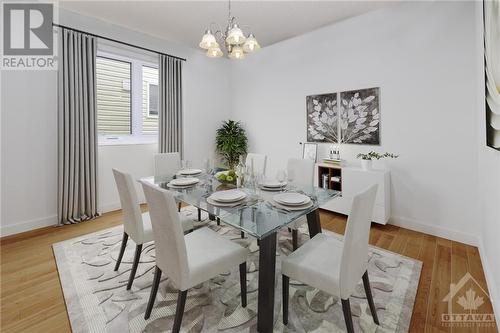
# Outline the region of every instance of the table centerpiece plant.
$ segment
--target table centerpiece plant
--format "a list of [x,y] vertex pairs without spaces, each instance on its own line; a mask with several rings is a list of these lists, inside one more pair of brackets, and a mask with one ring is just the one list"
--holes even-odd
[[221,126],[216,133],[216,151],[220,154],[225,165],[229,170],[218,175],[217,177],[221,182],[235,183],[237,177],[234,169],[239,160],[239,156],[247,154],[248,145],[248,141],[245,130],[238,121],[228,120],[223,122]]

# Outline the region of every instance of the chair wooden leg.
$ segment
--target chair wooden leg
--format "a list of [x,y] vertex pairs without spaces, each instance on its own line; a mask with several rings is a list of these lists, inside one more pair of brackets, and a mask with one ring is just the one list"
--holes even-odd
[[288,324],[288,317],[289,297],[289,277],[284,275],[282,275],[282,293],[283,301],[282,299],[283,309],[283,324],[286,325]]
[[184,311],[187,293],[187,290],[183,291],[179,291],[178,293],[178,297],[176,311],[174,323],[172,331],[174,333],[178,333],[180,330],[181,325]]
[[129,278],[128,284],[126,289],[129,290],[131,289],[135,276],[139,262],[142,249],[142,244],[138,245],[136,245],[136,249],[134,259],[133,265],[131,271]]
[[147,320],[150,316],[153,308],[157,293],[162,273],[161,269],[157,266],[155,268],[155,272],[153,281],[151,289],[149,301],[147,307],[144,318]]
[[298,230],[296,229],[292,229],[292,240],[293,250],[295,251],[298,247]]
[[201,210],[202,209],[198,208],[198,221],[201,221]]
[[178,204],[178,212],[182,211],[181,210],[182,203],[180,201]]
[[352,317],[349,299],[343,299],[341,300],[342,304],[342,307],[345,321],[348,333],[354,333],[354,331]]
[[368,273],[366,270],[362,278],[365,291],[373,319],[376,324],[379,325],[379,322],[372,294],[369,279]]
[[247,271],[246,262],[243,263],[239,265],[240,277],[240,282],[241,300],[242,306],[244,309],[247,305]]
[[243,240],[245,237],[245,232],[241,231],[240,234],[240,236]]
[[216,221],[218,226],[220,226],[220,218],[218,217],[217,216]]
[[125,253],[126,246],[128,239],[128,235],[125,231],[123,234],[123,236],[121,246],[118,258],[115,266],[114,271],[116,271],[118,270],[123,257],[124,251]]

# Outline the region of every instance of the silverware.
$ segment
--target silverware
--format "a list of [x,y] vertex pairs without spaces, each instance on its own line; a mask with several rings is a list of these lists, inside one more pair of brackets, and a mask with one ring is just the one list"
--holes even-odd
[[244,202],[243,203],[233,206],[232,207],[232,208],[236,208],[240,209],[250,207],[258,203],[258,200],[250,200],[252,201]]
[[266,202],[266,204],[269,208],[285,213],[290,213],[291,211],[285,208],[277,207],[273,205],[269,202]]

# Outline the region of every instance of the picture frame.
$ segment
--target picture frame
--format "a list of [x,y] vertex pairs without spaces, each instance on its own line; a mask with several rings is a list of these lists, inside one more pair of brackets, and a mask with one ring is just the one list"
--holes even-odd
[[317,159],[317,144],[315,143],[304,143],[303,146],[303,154],[302,158],[305,159],[309,159],[314,161],[315,163]]

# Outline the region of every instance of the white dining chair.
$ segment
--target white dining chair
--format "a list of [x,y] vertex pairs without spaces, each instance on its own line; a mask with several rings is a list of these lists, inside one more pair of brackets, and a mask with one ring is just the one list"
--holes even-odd
[[248,153],[246,157],[245,165],[249,168],[252,164],[252,160],[253,162],[253,168],[254,168],[253,172],[256,174],[265,175],[267,159],[267,156],[263,154],[252,153]]
[[343,240],[335,237],[319,233],[282,261],[283,305],[283,324],[288,325],[288,315],[289,279],[296,280],[335,296],[340,297],[345,320],[348,332],[354,332],[349,299],[358,283],[362,278],[367,298],[374,322],[379,325],[377,314],[371,291],[367,269],[369,234],[374,203],[378,185],[373,185],[365,191],[354,196],[345,234]]
[[[287,164],[287,170],[288,178],[298,185],[312,188],[314,184],[314,169],[315,165],[313,160],[308,159],[304,159],[290,158]],[[298,228],[303,224],[307,222],[307,217],[304,215],[292,223],[289,227],[292,231],[292,245],[294,250],[298,248]]]
[[181,160],[179,152],[173,152],[171,153],[159,153],[154,155],[154,175],[156,176],[175,175],[181,168]]
[[143,188],[150,211],[154,234],[156,266],[154,279],[144,319],[148,319],[152,311],[162,273],[166,274],[174,287],[179,290],[176,311],[173,328],[174,333],[179,332],[181,325],[188,289],[215,277],[220,274],[231,270],[235,266],[239,264],[241,301],[244,308],[247,304],[246,271],[246,262],[248,250],[233,242],[223,237],[206,227],[194,231],[184,236],[180,227],[178,214],[176,214],[174,196],[168,191],[157,187],[147,182],[142,182]]
[[[140,207],[133,179],[130,174],[113,169],[113,173],[118,191],[123,214],[123,221],[124,231],[120,250],[114,270],[118,270],[124,254],[129,236],[135,242],[136,246],[134,259],[127,286],[127,290],[131,289],[140,259],[143,244],[153,241],[153,230],[151,224],[149,212],[142,213]],[[186,217],[181,219],[182,229],[188,231],[193,229],[193,224],[191,219]]]
[[[159,153],[154,155],[154,177],[161,176],[169,175],[174,176],[181,168],[181,160],[179,152],[173,152],[169,153]],[[178,211],[180,211],[182,206],[181,202],[177,202],[178,207]]]
[[[157,176],[174,175],[180,170],[182,166],[181,164],[181,160],[179,152],[173,152],[169,153],[161,153],[155,154],[154,159],[154,175]],[[182,202],[177,202],[178,211],[180,212],[182,206]],[[198,208],[198,221],[201,221],[201,209]]]

